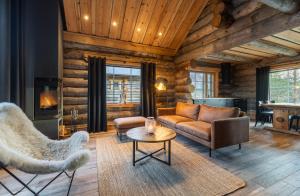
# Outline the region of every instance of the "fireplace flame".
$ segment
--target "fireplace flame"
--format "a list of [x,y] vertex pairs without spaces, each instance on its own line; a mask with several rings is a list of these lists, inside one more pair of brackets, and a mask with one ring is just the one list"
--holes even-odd
[[47,90],[43,92],[40,95],[40,108],[45,109],[57,106],[58,104],[56,98],[51,91]]

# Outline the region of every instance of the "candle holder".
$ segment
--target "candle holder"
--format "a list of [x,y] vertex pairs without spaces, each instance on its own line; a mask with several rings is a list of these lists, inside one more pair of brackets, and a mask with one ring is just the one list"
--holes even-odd
[[155,121],[154,117],[147,117],[146,122],[145,120],[145,124],[146,132],[149,134],[153,134],[155,130],[156,125],[156,121]]

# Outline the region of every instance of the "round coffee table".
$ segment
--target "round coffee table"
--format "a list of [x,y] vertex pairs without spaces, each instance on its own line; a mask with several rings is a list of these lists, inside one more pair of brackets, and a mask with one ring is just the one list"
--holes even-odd
[[[145,128],[146,127],[136,127],[138,128],[134,128],[127,131],[127,137],[133,140],[133,167],[138,162],[148,157],[154,158],[154,159],[159,161],[168,165],[171,165],[171,140],[173,140],[176,136],[176,132],[170,129],[163,127],[156,127],[156,128],[153,134],[148,134]],[[163,148],[161,148],[153,152],[149,153],[147,153],[143,151],[138,148],[138,142],[153,143],[164,143]],[[158,158],[154,156],[154,154],[162,150],[166,150],[166,141],[168,144],[168,154],[167,161]],[[136,155],[136,151],[138,151],[144,154],[146,155],[136,160],[135,155]]]

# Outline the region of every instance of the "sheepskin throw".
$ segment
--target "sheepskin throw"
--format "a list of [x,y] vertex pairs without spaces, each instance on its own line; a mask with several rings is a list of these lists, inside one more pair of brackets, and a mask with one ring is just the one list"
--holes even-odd
[[27,173],[38,174],[45,174],[67,170],[72,171],[85,164],[89,160],[90,154],[90,150],[83,148],[84,144],[88,142],[89,136],[87,132],[77,132],[67,139],[59,141],[55,140],[50,140],[34,127],[33,123],[31,122],[19,107],[11,103],[0,103],[0,162],[5,166],[11,166]]

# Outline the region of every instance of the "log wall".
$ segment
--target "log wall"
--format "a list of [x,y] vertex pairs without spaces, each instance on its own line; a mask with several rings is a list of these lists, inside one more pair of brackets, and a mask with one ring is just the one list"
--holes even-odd
[[247,100],[247,108],[248,112],[247,112],[251,119],[255,119],[256,101],[256,67],[252,65],[241,65],[239,66],[235,66],[233,67],[232,78],[231,97],[244,98],[248,99]]
[[[173,107],[175,104],[175,97],[174,99],[175,91],[175,78],[174,76],[175,72],[173,63],[164,57],[160,58],[136,54],[132,55],[118,51],[115,54],[109,50],[100,50],[94,47],[87,45],[83,45],[73,44],[69,42],[65,42],[64,47],[64,60],[63,83],[63,112],[64,124],[67,129],[70,128],[71,122],[71,118],[70,111],[74,108],[78,110],[79,116],[76,123],[78,129],[85,129],[87,126],[87,116],[88,100],[87,96],[88,90],[88,65],[86,59],[86,57],[90,55],[106,57],[108,64],[116,64],[122,66],[129,66],[127,65],[139,66],[142,61],[155,62],[157,65],[157,71],[156,76],[165,78],[168,80],[167,91],[156,91],[156,102],[157,107]],[[113,104],[108,106],[107,109],[108,125],[112,125],[112,121],[116,118],[121,117],[134,116],[139,115],[140,109],[140,104]]]

